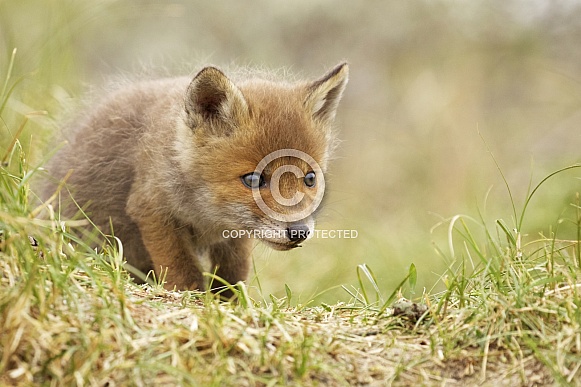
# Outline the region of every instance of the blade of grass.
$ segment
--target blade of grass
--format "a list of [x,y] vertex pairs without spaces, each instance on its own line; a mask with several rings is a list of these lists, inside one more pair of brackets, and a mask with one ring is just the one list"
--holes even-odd
[[556,175],[565,171],[581,167],[581,164],[575,164],[559,169],[551,173],[544,178],[538,183],[527,197],[525,201],[521,215],[518,222],[517,230],[521,229],[525,214],[530,201],[539,188],[548,180],[552,177]]

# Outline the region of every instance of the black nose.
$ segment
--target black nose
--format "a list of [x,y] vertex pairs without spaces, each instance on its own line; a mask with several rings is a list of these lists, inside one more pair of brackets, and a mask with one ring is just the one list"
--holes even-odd
[[293,225],[288,228],[287,229],[288,237],[291,242],[294,242],[299,243],[307,239],[308,236],[310,232],[308,226],[304,225]]

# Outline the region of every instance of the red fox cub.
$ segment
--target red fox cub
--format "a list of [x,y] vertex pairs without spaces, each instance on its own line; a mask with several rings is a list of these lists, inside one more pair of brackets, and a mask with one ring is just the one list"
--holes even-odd
[[[193,78],[175,78],[137,83],[114,93],[75,122],[68,145],[57,154],[48,167],[50,174],[59,180],[72,170],[66,184],[75,201],[62,199],[60,210],[64,216],[73,217],[80,206],[101,230],[111,230],[122,241],[126,262],[143,273],[153,270],[158,278],[165,278],[165,288],[178,290],[207,288],[202,272],[213,273],[232,284],[247,279],[252,239],[257,238],[274,249],[287,250],[295,248],[313,233],[315,212],[324,191],[324,174],[334,142],[332,126],[339,101],[348,79],[348,65],[344,62],[316,81],[291,83],[250,77],[234,80],[215,67],[205,67]],[[53,181],[44,189],[48,197],[57,189]],[[220,283],[213,280],[214,292]]]

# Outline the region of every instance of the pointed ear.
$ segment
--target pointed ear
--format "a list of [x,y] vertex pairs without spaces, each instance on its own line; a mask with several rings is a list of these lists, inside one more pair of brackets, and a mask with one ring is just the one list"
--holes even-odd
[[305,107],[310,110],[314,119],[329,123],[334,119],[337,107],[342,95],[344,89],[348,81],[348,63],[341,63],[323,77],[307,86],[307,96],[305,100]]
[[233,124],[235,125],[239,119],[246,115],[248,111],[248,106],[242,93],[236,85],[226,77],[224,73],[215,67],[204,67],[194,78],[188,87],[186,94],[185,109],[191,126],[194,127],[198,126],[205,121],[213,125],[220,123]]

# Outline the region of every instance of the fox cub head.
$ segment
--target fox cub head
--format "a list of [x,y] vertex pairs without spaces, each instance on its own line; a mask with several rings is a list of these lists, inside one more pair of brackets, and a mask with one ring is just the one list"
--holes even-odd
[[313,233],[315,211],[320,203],[325,189],[324,176],[334,141],[332,127],[337,107],[348,79],[348,65],[344,62],[316,81],[295,83],[275,82],[262,79],[246,79],[235,83],[216,67],[206,67],[195,76],[186,90],[183,119],[185,124],[179,128],[175,148],[183,175],[196,202],[206,204],[201,212],[198,205],[196,217],[203,217],[209,229],[242,232],[260,239],[269,246],[279,250],[293,249]]

